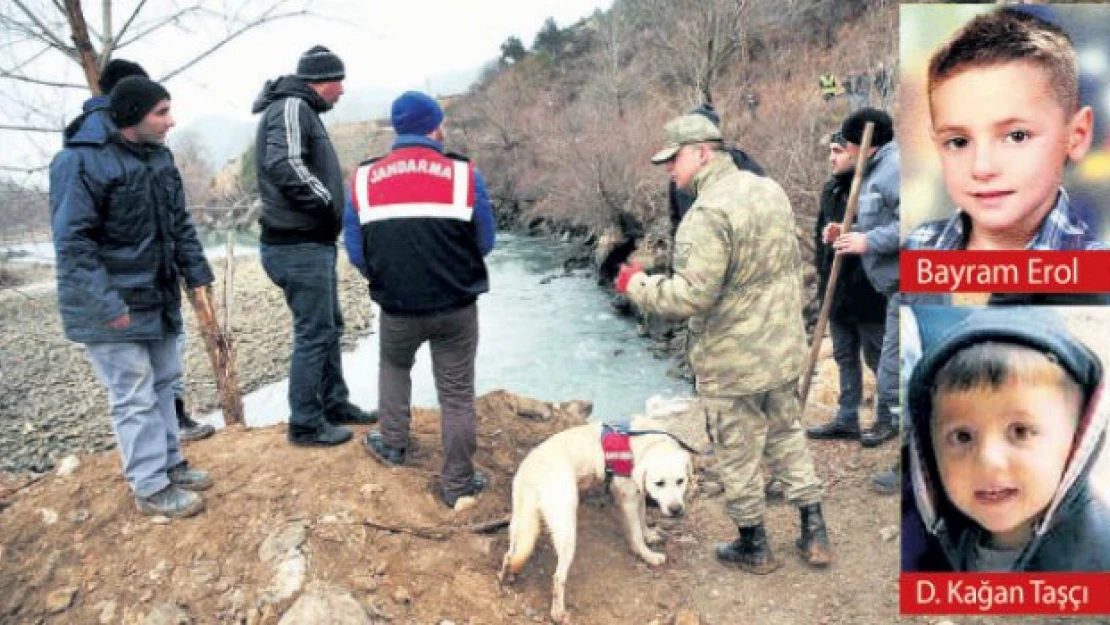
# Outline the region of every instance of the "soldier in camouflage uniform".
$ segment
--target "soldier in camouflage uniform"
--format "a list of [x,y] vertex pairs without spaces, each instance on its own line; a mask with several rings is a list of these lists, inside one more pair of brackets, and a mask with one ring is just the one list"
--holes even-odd
[[812,566],[827,566],[833,558],[820,505],[822,491],[801,425],[801,411],[796,389],[806,351],[802,312],[802,267],[790,202],[781,187],[771,179],[740,171],[721,150],[721,132],[701,115],[684,115],[666,124],[667,145],[651,161],[665,165],[679,187],[691,190],[697,198],[676,232],[673,277],[647,276],[637,264],[622,266],[616,285],[640,310],[670,318],[688,318],[691,343],[689,359],[696,376],[700,407],[726,483],[726,510],[739,529],[738,539],[716,547],[717,558],[762,575],[779,567],[770,550],[763,524],[765,502],[760,477],[760,461],[764,454],[778,463],[788,499],[801,509],[801,535],[796,544],[804,560]]

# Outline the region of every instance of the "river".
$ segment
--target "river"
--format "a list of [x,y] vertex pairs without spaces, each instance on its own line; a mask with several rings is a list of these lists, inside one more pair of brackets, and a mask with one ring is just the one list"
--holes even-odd
[[[584,398],[594,403],[594,419],[620,420],[643,410],[646,399],[654,395],[668,397],[693,395],[692,385],[665,375],[672,363],[653,357],[648,340],[636,337],[634,321],[616,315],[609,305],[609,294],[597,286],[591,272],[580,271],[568,276],[561,275],[566,245],[548,240],[500,234],[497,247],[487,259],[492,290],[479,299],[480,337],[476,369],[477,394],[503,389],[549,402]],[[362,339],[354,350],[343,355],[343,370],[354,402],[366,408],[377,407],[378,336],[376,332]],[[246,423],[251,426],[264,426],[288,420],[287,379],[265,387],[245,397]],[[413,405],[424,407],[438,406],[427,344],[418,353],[413,372]],[[219,412],[204,416],[203,420],[212,423],[223,421]]]

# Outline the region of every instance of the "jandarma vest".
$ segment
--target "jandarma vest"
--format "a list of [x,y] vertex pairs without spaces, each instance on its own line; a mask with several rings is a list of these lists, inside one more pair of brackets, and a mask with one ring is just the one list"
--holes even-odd
[[370,279],[371,298],[388,313],[398,315],[423,315],[450,311],[472,304],[480,293],[488,292],[488,275],[478,243],[476,226],[473,220],[475,194],[472,167],[464,158],[445,154],[426,146],[400,147],[379,160],[365,162],[357,169],[352,183],[351,198],[359,218]]

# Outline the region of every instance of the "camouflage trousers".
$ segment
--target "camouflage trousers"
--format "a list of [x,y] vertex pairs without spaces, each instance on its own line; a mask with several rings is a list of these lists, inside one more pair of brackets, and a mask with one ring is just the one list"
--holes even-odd
[[821,502],[822,484],[817,477],[801,423],[801,409],[795,379],[787,383],[766,392],[736,397],[699,397],[699,409],[704,416],[707,433],[712,443],[725,489],[726,512],[738,527],[748,527],[762,523],[765,509],[764,486],[761,471],[761,460],[766,459],[775,469],[775,477],[783,482],[787,499],[794,505],[802,506]]

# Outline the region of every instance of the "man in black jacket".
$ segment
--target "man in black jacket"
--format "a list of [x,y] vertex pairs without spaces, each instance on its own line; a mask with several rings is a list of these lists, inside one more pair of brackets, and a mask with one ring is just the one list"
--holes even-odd
[[251,111],[262,114],[256,137],[256,164],[259,189],[262,198],[260,256],[266,275],[282,289],[293,318],[294,344],[290,367],[288,396],[290,407],[288,439],[296,445],[329,446],[345,443],[353,434],[340,424],[368,424],[376,421],[376,415],[368,414],[349,402],[341,365],[340,339],[344,328],[337,294],[336,241],[341,228],[345,189],[338,159],[319,114],[330,110],[343,93],[344,66],[340,58],[323,46],[315,46],[300,57],[296,74],[266,82]]
[[[843,255],[841,261],[840,273],[832,301],[829,318],[834,357],[838,367],[840,388],[838,412],[830,422],[806,430],[807,437],[813,439],[860,439],[859,408],[862,401],[863,390],[860,358],[861,348],[866,365],[877,374],[884,333],[886,298],[874,290],[865,273],[858,255]],[[822,190],[820,210],[815,230],[815,262],[819,279],[818,297],[824,299],[835,255],[828,225],[843,222],[856,162],[847,149],[845,137],[839,131],[831,138],[829,159],[832,176]]]

